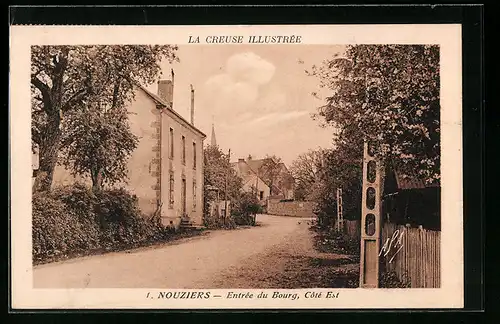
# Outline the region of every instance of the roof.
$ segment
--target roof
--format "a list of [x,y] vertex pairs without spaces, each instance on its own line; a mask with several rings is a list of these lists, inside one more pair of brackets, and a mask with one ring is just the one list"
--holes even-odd
[[248,175],[248,171],[250,171],[254,174],[256,174],[256,172],[249,166],[247,162],[243,160],[243,161],[232,162],[231,164],[235,170],[237,172],[238,176],[243,177],[247,175]]
[[[265,158],[263,159],[246,159],[248,160],[241,159],[237,162],[231,163],[235,169],[238,175],[244,179],[244,181],[248,182],[249,175],[248,173],[249,171],[254,175],[258,177],[262,182],[269,186],[270,186],[270,180],[266,173],[262,168],[266,161],[271,158]],[[286,167],[284,163],[281,162],[277,164],[282,168],[279,172],[283,172],[283,170],[288,173],[288,169]],[[273,184],[274,191],[282,192],[283,190],[277,184]]]
[[[257,176],[257,172],[249,165],[249,161],[241,160],[243,161],[232,162],[231,164],[234,169],[239,177],[243,178],[245,183],[246,183],[250,180],[251,176],[256,176],[264,183],[267,185],[267,184],[262,177],[258,176]],[[249,175],[248,173],[250,170],[251,174]]]
[[408,167],[401,164],[393,163],[393,168],[396,181],[398,189],[402,190],[415,189],[422,189],[436,187],[441,186],[438,184],[426,184],[423,180],[419,178],[414,170]]
[[247,160],[246,162],[249,166],[254,172],[258,173],[260,169],[261,169],[264,164],[265,160],[264,159],[260,159],[256,160],[252,159],[251,160]]
[[157,104],[165,108],[179,119],[183,125],[191,129],[196,132],[203,137],[206,138],[206,135],[200,130],[190,123],[174,110],[170,103],[168,103],[162,99],[158,96],[148,90],[143,86],[137,82],[137,86]]

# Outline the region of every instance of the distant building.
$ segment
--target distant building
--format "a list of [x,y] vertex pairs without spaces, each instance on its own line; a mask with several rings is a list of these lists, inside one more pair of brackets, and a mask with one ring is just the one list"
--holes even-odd
[[247,162],[245,159],[240,159],[236,162],[232,163],[232,165],[235,170],[237,174],[243,181],[243,190],[250,192],[255,192],[257,197],[261,202],[265,203],[269,197],[271,192],[269,186]]
[[264,201],[270,198],[285,199],[294,199],[294,180],[284,163],[276,163],[274,168],[276,168],[274,179],[272,179],[269,171],[266,167],[266,163],[275,163],[270,158],[260,159],[254,159],[250,156],[246,159],[240,159],[232,164],[239,176],[243,179],[244,185],[244,189],[248,191],[255,190],[259,199]]
[[[127,183],[119,184],[125,187],[137,196],[141,210],[144,214],[149,215],[160,212],[163,224],[178,227],[181,223],[199,226],[203,225],[203,141],[207,136],[194,126],[194,89],[191,88],[191,122],[187,121],[173,109],[174,75],[172,71],[172,80],[159,80],[158,85],[158,96],[152,93],[142,86],[137,85],[135,91],[135,100],[130,103],[128,108],[130,128],[135,135],[139,137],[139,143],[128,162],[128,178]],[[64,167],[58,166],[55,171],[54,178],[54,185],[67,184],[76,181]]]
[[215,127],[213,122],[212,124],[211,141],[211,146],[217,146],[217,144],[215,132]]

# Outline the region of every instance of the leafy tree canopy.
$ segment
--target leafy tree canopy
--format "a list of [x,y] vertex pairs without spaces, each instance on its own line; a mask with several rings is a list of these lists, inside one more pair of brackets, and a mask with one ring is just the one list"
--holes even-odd
[[337,56],[325,61],[321,66],[313,68],[310,74],[320,78],[321,87],[328,89],[329,95],[324,106],[320,107],[317,117],[323,118],[327,123],[335,126],[338,130],[334,138],[335,145],[342,146],[344,153],[349,151],[356,156],[361,156],[363,139],[368,139],[377,149],[376,154],[383,160],[390,160],[405,164],[407,170],[416,170],[418,176],[428,183],[440,183],[440,158],[439,47],[431,45],[354,45],[348,46],[344,57]]
[[[134,94],[133,90],[136,83],[150,84],[157,79],[160,72],[160,61],[165,58],[171,62],[178,59],[175,54],[177,47],[168,45],[97,45],[93,46],[32,46],[31,52],[32,141],[39,147],[40,153],[39,167],[40,172],[35,182],[35,189],[42,190],[49,190],[63,137],[63,128],[61,124],[65,116],[73,110],[89,107],[103,109],[122,107],[133,98]],[[63,144],[68,144],[72,142],[66,138]]]

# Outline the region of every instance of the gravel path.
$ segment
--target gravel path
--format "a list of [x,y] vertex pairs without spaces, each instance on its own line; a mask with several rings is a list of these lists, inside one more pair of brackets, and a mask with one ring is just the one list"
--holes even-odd
[[287,289],[310,288],[349,288],[358,287],[356,282],[359,272],[359,264],[355,257],[341,254],[317,252],[313,244],[313,232],[309,230],[310,226],[308,220],[298,220],[296,229],[290,233],[279,243],[266,249],[263,253],[251,256],[239,264],[228,268],[222,271],[217,275],[204,282],[198,282],[197,288],[214,288],[227,289],[231,288],[246,289]]
[[318,252],[313,247],[313,232],[309,230],[308,220],[299,218],[258,215],[257,220],[259,226],[226,231],[211,231],[202,235],[152,247],[80,258],[47,264],[34,267],[34,288],[43,288],[206,288],[280,288],[349,287],[357,276],[358,263],[345,255]]
[[41,288],[190,288],[203,287],[210,288],[220,274],[241,264],[245,264],[245,260],[259,260],[259,255],[267,255],[275,246],[294,238],[293,232],[301,231],[300,219],[288,217],[280,217],[264,215],[258,215],[257,220],[260,226],[229,231],[211,231],[205,235],[181,240],[166,245],[134,250],[80,258],[38,266],[34,267],[34,288]]

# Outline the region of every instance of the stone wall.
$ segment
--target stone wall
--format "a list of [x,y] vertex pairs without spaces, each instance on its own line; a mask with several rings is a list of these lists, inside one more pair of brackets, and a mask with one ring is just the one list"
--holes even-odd
[[314,203],[309,201],[288,201],[272,200],[272,199],[268,201],[267,210],[267,214],[272,215],[286,216],[299,217],[315,217],[315,214],[313,213]]

